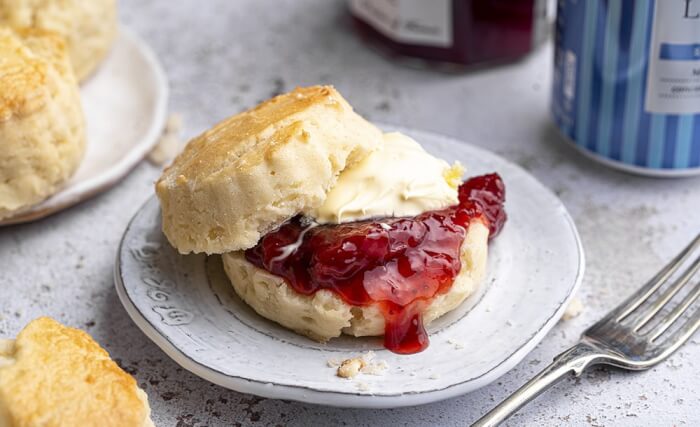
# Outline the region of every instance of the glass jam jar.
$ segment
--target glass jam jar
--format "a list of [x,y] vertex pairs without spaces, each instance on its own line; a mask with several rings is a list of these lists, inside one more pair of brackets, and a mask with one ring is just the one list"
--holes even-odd
[[528,54],[545,38],[547,18],[547,0],[349,0],[349,7],[355,27],[361,36],[389,53],[401,56],[418,58],[430,61],[466,65],[514,60]]

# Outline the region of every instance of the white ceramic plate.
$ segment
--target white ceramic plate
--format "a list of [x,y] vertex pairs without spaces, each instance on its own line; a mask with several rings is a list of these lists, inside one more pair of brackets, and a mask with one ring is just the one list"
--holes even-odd
[[0,225],[16,224],[36,220],[74,205],[112,187],[145,157],[156,143],[165,123],[167,107],[168,89],[166,77],[155,56],[148,46],[130,31],[123,27],[110,53],[93,76],[81,86],[81,95],[87,128],[87,147],[85,156],[78,170],[61,191],[39,204],[10,218],[1,221]]
[[[183,367],[201,377],[225,387],[266,397],[288,399],[334,406],[384,408],[423,404],[463,394],[488,384],[515,366],[545,335],[559,319],[583,277],[584,256],[575,226],[561,202],[548,190],[521,168],[485,150],[434,134],[404,130],[423,144],[427,150],[442,158],[458,160],[467,166],[469,176],[497,170],[506,183],[508,223],[490,247],[487,278],[480,292],[458,309],[432,323],[429,349],[413,356],[397,355],[383,349],[379,339],[340,338],[321,345],[260,317],[238,299],[222,271],[220,258],[197,255],[181,256],[170,246],[160,230],[160,212],[157,200],[153,198],[142,207],[128,226],[119,249],[115,273],[118,294],[128,313],[147,336]],[[390,366],[381,376],[361,375],[352,380],[337,378],[333,368],[327,366],[328,360],[357,356],[371,349]]]

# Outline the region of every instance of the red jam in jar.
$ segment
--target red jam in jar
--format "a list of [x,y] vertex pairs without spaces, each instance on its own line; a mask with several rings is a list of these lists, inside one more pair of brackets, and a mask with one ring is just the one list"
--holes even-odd
[[[496,173],[468,179],[459,187],[459,204],[442,210],[430,211],[411,218],[385,218],[334,225],[304,226],[302,217],[296,217],[264,236],[258,244],[245,252],[246,259],[255,265],[285,279],[294,290],[305,295],[310,295],[321,289],[331,290],[347,303],[354,306],[378,305],[385,319],[384,346],[395,353],[410,354],[424,350],[428,344],[428,337],[423,325],[421,314],[426,305],[437,295],[448,291],[461,268],[460,253],[467,229],[472,220],[482,220],[489,228],[489,238],[495,237],[503,227],[506,217],[503,207],[506,193],[501,178]],[[284,248],[297,243],[297,248],[285,257],[280,256]]]
[[544,40],[546,33],[546,0],[349,0],[349,7],[355,28],[363,38],[385,51],[402,56],[421,58],[426,60],[466,65],[513,60],[527,54]]

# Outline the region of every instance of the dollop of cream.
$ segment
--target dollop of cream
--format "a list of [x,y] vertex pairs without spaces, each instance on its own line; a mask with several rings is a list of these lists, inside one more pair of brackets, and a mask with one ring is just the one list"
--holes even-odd
[[400,133],[385,133],[383,143],[378,149],[361,161],[349,167],[341,173],[335,186],[329,193],[323,205],[310,214],[319,223],[342,223],[377,217],[391,217],[414,216],[427,211],[445,208],[458,203],[458,189],[464,169],[458,162],[451,166],[443,160],[434,157],[425,151],[418,142]]

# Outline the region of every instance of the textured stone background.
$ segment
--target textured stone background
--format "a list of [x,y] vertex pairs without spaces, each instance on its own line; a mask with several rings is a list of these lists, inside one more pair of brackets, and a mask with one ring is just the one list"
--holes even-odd
[[[148,392],[157,426],[275,425],[463,425],[473,420],[543,367],[556,354],[574,343],[582,330],[638,286],[700,230],[699,179],[655,180],[619,174],[580,157],[556,136],[547,114],[552,46],[546,46],[516,65],[458,74],[411,69],[395,65],[368,49],[350,31],[343,2],[323,0],[151,1],[121,0],[121,21],[139,33],[157,52],[169,76],[172,90],[171,111],[183,114],[185,138],[195,135],[219,120],[296,85],[333,82],[361,113],[374,120],[443,133],[488,148],[525,167],[560,196],[576,220],[587,252],[587,274],[579,295],[587,308],[580,317],[559,324],[520,365],[489,387],[459,398],[422,407],[394,410],[344,410],[250,397],[210,384],[182,370],[140,332],[121,307],[113,286],[112,271],[116,246],[127,221],[150,194],[159,169],[144,162],[116,188],[77,207],[34,224],[0,229],[0,336],[13,336],[30,319],[45,314],[90,332]],[[700,426],[700,361],[700,335],[670,359],[650,372],[632,374],[613,370],[591,370],[578,379],[566,380],[513,418],[509,425]]]

